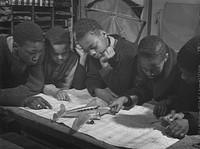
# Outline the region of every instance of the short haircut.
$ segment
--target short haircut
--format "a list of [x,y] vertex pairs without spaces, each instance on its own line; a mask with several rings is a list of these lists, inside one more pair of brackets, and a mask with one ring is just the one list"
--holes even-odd
[[99,30],[103,30],[102,26],[96,21],[92,19],[89,19],[83,18],[79,20],[78,19],[74,26],[73,31],[74,31],[76,40],[79,41],[83,39],[87,33],[92,32],[96,33],[97,30],[97,34]]
[[63,28],[59,26],[56,26],[52,28],[47,31],[45,35],[45,39],[49,41],[52,45],[55,44],[65,44],[69,45],[71,44],[71,40],[69,31],[64,29]]
[[165,58],[167,51],[168,53],[168,48],[164,41],[158,36],[152,35],[151,36],[147,36],[142,39],[139,44],[138,49],[138,54],[141,58],[142,57],[150,59],[153,59],[159,57],[157,56],[162,56],[160,57]]
[[71,42],[70,33],[68,30],[66,30],[59,26],[56,26],[52,28],[47,31],[45,35],[45,40],[46,48],[47,52],[53,52],[49,49],[52,49],[52,45],[56,45],[55,44],[57,45],[66,44],[66,46],[70,47]]
[[193,73],[197,72],[198,68],[198,67],[200,64],[200,36],[196,36],[192,38],[189,41],[184,44],[178,53],[177,60],[178,65],[183,69],[187,70],[188,72]]
[[21,23],[20,23],[14,28],[13,35],[14,42],[15,42],[21,46],[25,44],[27,42],[43,42],[43,32],[39,26],[38,24],[37,26],[37,24],[30,21],[25,21]]

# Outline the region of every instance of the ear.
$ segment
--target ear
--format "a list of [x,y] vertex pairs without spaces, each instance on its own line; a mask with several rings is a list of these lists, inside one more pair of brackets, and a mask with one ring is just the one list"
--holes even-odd
[[168,52],[167,54],[166,52],[165,61],[166,62],[169,56]]
[[13,50],[16,51],[17,51],[17,50],[19,46],[19,44],[15,42],[13,42]]
[[105,36],[103,37],[107,38],[107,33],[105,31],[101,30],[101,33]]

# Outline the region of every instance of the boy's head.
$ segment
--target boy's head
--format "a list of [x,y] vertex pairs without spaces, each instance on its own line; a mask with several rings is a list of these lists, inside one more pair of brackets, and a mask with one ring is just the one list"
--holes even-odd
[[182,74],[181,76],[183,80],[187,83],[197,83],[198,79],[197,81],[198,66],[200,65],[200,36],[195,36],[197,37],[194,37],[187,42],[183,46],[178,53],[177,60],[177,62]]
[[138,62],[142,70],[147,76],[148,78],[152,79],[156,77],[162,73],[164,65],[168,58],[168,48],[164,41],[159,37],[158,36],[150,35],[152,36],[147,36],[142,39],[139,44],[138,49]]
[[45,35],[46,51],[55,63],[60,65],[61,64],[62,64],[67,60],[70,49],[71,40],[70,39],[70,35],[69,31],[65,30],[59,26],[56,26],[47,31]]
[[43,37],[43,33],[40,27],[36,24],[32,22],[28,21],[24,21],[24,22],[18,24],[15,28],[13,34],[13,38],[14,42],[13,47],[22,61],[27,64],[29,65],[33,65],[37,63],[39,58],[43,52],[44,50]]
[[82,49],[90,55],[94,57],[99,59],[102,55],[109,45],[108,39],[106,34],[103,30],[101,26],[97,21],[90,19],[81,19],[77,21],[74,26],[74,37],[76,41],[81,47]]

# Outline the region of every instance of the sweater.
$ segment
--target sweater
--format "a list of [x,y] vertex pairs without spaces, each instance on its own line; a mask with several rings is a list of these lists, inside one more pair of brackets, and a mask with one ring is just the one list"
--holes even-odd
[[137,54],[137,45],[126,40],[118,35],[108,35],[114,37],[117,41],[117,42],[114,48],[115,54],[116,52],[115,56],[108,60],[108,64],[109,63],[111,67],[107,69],[108,68],[102,68],[99,59],[97,59],[89,55],[88,60],[88,68],[86,84],[87,88],[89,92],[92,96],[95,96],[94,91],[97,87],[102,89],[107,87],[111,89],[115,94],[119,95],[121,94],[132,87],[132,83],[131,82],[133,79],[136,72],[133,67],[133,66],[136,61],[135,62],[135,57]]
[[8,47],[12,47],[13,43],[13,41],[9,42],[7,42],[7,36],[1,36],[0,39],[0,105],[5,106],[22,106],[26,97],[31,96],[37,94],[42,91],[42,90],[44,83],[44,78],[42,68],[42,63],[44,55],[43,53],[36,65],[32,65],[32,66],[26,64],[21,60],[13,49]]

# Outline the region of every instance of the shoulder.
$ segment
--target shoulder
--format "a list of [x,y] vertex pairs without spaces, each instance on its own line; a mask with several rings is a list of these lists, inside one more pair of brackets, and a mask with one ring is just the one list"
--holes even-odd
[[75,61],[79,58],[79,55],[75,52],[71,50],[70,49],[68,58],[72,60],[76,60]]
[[14,43],[7,40],[9,38],[6,36],[0,36],[0,54],[2,55],[3,54],[7,54],[5,53],[10,54],[12,49],[10,50],[9,46],[10,47],[9,45],[13,45],[11,44]]
[[7,38],[9,37],[5,36],[2,36],[1,34],[0,39],[0,46],[1,48],[5,48],[8,47]]
[[127,39],[122,38],[120,39],[119,39],[116,45],[116,52],[120,54],[121,55],[127,56],[130,57],[135,57],[138,53],[137,49],[138,49],[137,43],[136,45],[135,43],[125,40]]

